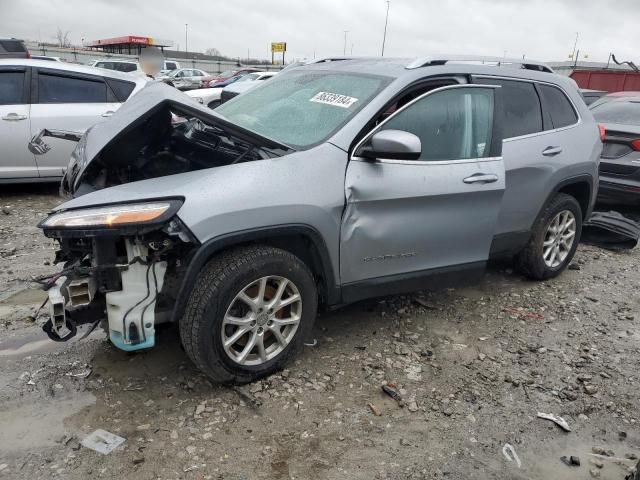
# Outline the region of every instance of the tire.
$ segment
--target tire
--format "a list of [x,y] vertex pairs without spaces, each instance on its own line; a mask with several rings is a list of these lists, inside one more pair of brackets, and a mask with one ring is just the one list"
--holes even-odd
[[[179,324],[180,335],[186,352],[195,365],[216,382],[230,384],[241,384],[250,382],[278,371],[301,352],[304,340],[311,332],[316,315],[318,298],[316,286],[312,273],[300,259],[286,251],[266,246],[251,246],[234,249],[224,252],[210,260],[201,271],[188,300],[184,315]],[[264,292],[273,291],[278,284],[262,284],[263,278],[288,280],[286,288],[297,294],[300,300],[275,312],[265,320],[266,306],[261,314],[256,313],[260,308],[252,312],[249,304],[238,298],[241,292],[248,292],[255,287]],[[264,330],[259,343],[266,346],[259,350],[257,344],[246,357],[245,362],[255,364],[239,364],[231,355],[243,356],[234,349],[237,344],[244,341],[244,348],[239,348],[243,353],[261,329]],[[245,323],[242,327],[225,323],[229,317],[244,322],[252,318],[251,330],[230,347],[223,346],[223,336],[229,340],[242,328],[250,328]],[[275,318],[289,307],[290,318],[299,317],[298,325],[276,327],[272,322],[292,320]],[[274,327],[281,333],[278,337],[288,336],[288,343],[277,342]],[[244,307],[248,310],[242,317],[233,310]],[[269,341],[273,342],[266,350],[271,349],[271,353],[265,354],[265,348]],[[296,297],[292,293],[288,295],[284,302]],[[252,301],[262,297],[258,293]],[[246,298],[254,296],[247,293]]]
[[[556,277],[567,267],[573,258],[579,242],[582,228],[582,213],[580,205],[575,198],[567,194],[559,193],[545,206],[535,222],[530,239],[527,245],[516,257],[516,266],[528,278],[536,280],[543,280]],[[552,223],[560,214],[564,214],[569,211],[575,221],[575,231],[572,244],[566,251],[566,256],[556,265],[549,265],[545,259],[544,254],[545,248],[544,243]]]
[[210,102],[209,101],[208,108],[213,109],[214,109],[220,105],[221,104],[221,100],[214,100]]

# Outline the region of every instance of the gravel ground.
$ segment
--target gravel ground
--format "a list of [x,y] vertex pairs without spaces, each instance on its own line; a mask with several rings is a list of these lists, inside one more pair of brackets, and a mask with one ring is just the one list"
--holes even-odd
[[[317,341],[289,369],[262,381],[235,389],[212,384],[192,366],[179,346],[176,328],[161,328],[155,350],[129,355],[110,346],[101,333],[60,345],[47,340],[37,326],[36,309],[45,297],[28,282],[29,278],[52,271],[53,246],[34,226],[58,200],[54,186],[4,188],[0,198],[0,233],[0,478],[281,479],[588,479],[623,479],[640,454],[640,370],[640,297],[635,293],[640,280],[640,252],[616,253],[581,245],[572,267],[558,279],[542,283],[528,282],[505,266],[493,266],[480,286],[366,301],[319,317],[313,334]],[[127,439],[124,444],[105,456],[84,447],[78,442],[95,429],[103,429]],[[567,420],[571,433],[536,415],[540,412],[558,415]],[[381,385],[392,384],[402,397],[401,403],[382,392]],[[566,466],[559,457],[578,456],[581,466]],[[509,461],[502,452],[510,444],[518,458]]]

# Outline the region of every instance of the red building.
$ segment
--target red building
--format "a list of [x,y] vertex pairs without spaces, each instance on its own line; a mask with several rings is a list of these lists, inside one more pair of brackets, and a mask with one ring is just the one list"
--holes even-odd
[[91,41],[84,44],[86,48],[96,49],[111,54],[120,54],[139,55],[142,49],[148,46],[154,46],[160,48],[163,52],[165,47],[169,47],[173,46],[173,42],[149,37],[128,35],[130,36],[117,37],[106,39]]

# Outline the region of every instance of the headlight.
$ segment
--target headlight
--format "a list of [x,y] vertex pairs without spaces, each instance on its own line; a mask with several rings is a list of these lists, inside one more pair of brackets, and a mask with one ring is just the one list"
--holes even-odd
[[80,230],[107,229],[137,225],[145,225],[158,223],[166,221],[174,215],[183,203],[178,200],[168,200],[143,203],[112,205],[100,207],[76,209],[53,214],[40,223],[39,227],[45,229],[73,229]]

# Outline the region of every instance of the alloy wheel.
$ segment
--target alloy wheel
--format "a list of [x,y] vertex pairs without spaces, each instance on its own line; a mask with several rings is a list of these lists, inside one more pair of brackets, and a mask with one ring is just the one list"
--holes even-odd
[[555,268],[561,265],[565,260],[572,249],[576,234],[576,220],[574,214],[569,210],[563,210],[556,215],[549,224],[546,231],[543,244],[543,257],[546,267]]
[[276,357],[289,345],[299,326],[302,314],[302,299],[299,291],[295,284],[286,278],[279,276],[265,276],[247,285],[234,297],[225,314],[222,325],[222,343],[224,350],[231,360],[243,366],[253,366],[260,365]]

